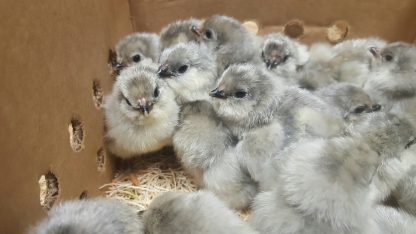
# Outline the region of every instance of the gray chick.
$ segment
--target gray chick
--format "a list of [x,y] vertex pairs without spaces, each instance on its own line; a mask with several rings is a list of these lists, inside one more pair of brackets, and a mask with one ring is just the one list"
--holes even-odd
[[247,207],[257,191],[257,187],[253,185],[241,169],[232,154],[226,152],[228,147],[234,144],[230,132],[219,120],[208,101],[210,91],[216,84],[216,66],[215,59],[205,45],[201,45],[191,42],[186,44],[181,43],[164,51],[161,57],[161,66],[158,72],[159,78],[164,79],[169,86],[176,92],[176,97],[181,106],[180,121],[173,137],[173,146],[176,154],[185,170],[193,176],[198,186],[209,190],[213,192],[230,207],[238,209]]
[[161,30],[160,35],[160,48],[162,52],[166,49],[180,43],[186,43],[192,41],[198,41],[198,36],[189,29],[199,26],[200,22],[199,20],[193,18],[189,18],[191,19],[177,21],[170,24],[166,26]]
[[342,82],[346,82],[354,84],[358,86],[362,87],[366,81],[368,75],[371,71],[371,64],[372,56],[370,52],[369,54],[368,48],[373,47],[380,47],[386,45],[385,41],[375,37],[370,37],[368,38],[347,40],[334,46],[333,48],[333,52],[335,55],[331,62],[335,72],[337,72],[337,81]]
[[[399,158],[395,157],[385,160],[381,166],[379,167],[371,185],[372,187],[371,196],[376,203],[383,203],[389,196],[394,198],[399,204],[402,209],[412,213],[416,210],[413,208],[416,201],[416,195],[413,193],[416,189],[414,185],[416,181],[416,175],[414,172],[414,168],[416,168],[416,145],[411,145],[411,141],[406,148],[401,154]],[[410,99],[406,99],[408,100],[395,104],[389,112],[390,113],[408,121],[415,127],[416,125],[416,103]]]
[[368,38],[347,40],[332,47],[327,46],[326,48],[321,44],[315,52],[310,51],[310,63],[305,64],[300,75],[300,86],[313,90],[335,82],[345,82],[354,84],[358,86],[362,87],[366,81],[368,76],[371,71],[371,64],[372,56],[367,49],[370,47],[384,46],[386,42],[378,38],[373,38]]
[[381,105],[374,103],[364,89],[355,85],[347,83],[336,83],[317,90],[317,91],[313,93],[319,97],[330,105],[334,107],[339,111],[340,115],[346,118],[350,118],[355,115],[359,115],[363,113],[367,113],[381,110]]
[[416,147],[413,145],[412,155],[411,159],[404,162],[411,166],[401,178],[393,192],[395,198],[396,198],[400,208],[404,210],[408,213],[412,215],[416,215],[416,168],[414,156],[416,155]]
[[195,27],[191,29],[195,34],[199,36],[201,41],[208,46],[211,50],[215,52],[217,65],[218,65],[218,73],[221,74],[229,65],[234,64],[252,62],[260,63],[260,59],[258,57],[258,52],[256,48],[252,37],[243,25],[236,19],[226,16],[214,15],[205,20],[200,28]]
[[279,183],[273,191],[262,193],[254,201],[251,223],[255,229],[263,233],[377,233],[377,227],[373,221],[373,205],[370,194],[370,184],[377,169],[386,159],[399,156],[415,133],[409,122],[394,115],[379,112],[366,115],[364,120],[354,125],[351,135],[334,137],[329,139],[306,139],[292,146],[286,152],[287,154],[279,178]]
[[268,179],[263,176],[263,169],[271,159],[280,149],[284,136],[282,127],[276,113],[279,101],[279,96],[275,93],[282,88],[277,81],[266,72],[253,65],[246,64],[244,65],[231,65],[223,74],[216,89],[211,92],[213,106],[218,116],[225,125],[238,140],[237,145],[230,151],[237,157],[242,167],[247,170],[251,177],[256,182],[260,182]]
[[157,63],[160,54],[159,43],[160,40],[158,34],[148,33],[134,33],[125,37],[118,42],[115,47],[117,56],[117,64],[115,68],[118,74],[121,70],[128,66],[139,64],[144,64],[148,65],[153,63]]
[[239,141],[234,149],[243,168],[246,168],[253,180],[260,183],[260,188],[264,189],[264,183],[270,183],[273,179],[269,174],[265,174],[265,168],[273,158],[282,148],[306,135],[320,136],[324,137],[328,135],[338,134],[343,126],[343,119],[331,113],[331,108],[319,99],[307,91],[296,88],[282,86],[279,82],[263,70],[253,65],[247,64],[243,65],[231,65],[223,74],[216,89],[211,92],[213,106],[218,116],[224,124]]
[[373,47],[369,49],[373,55],[373,59],[371,65],[372,72],[364,86],[365,90],[377,101],[386,106],[387,110],[397,103],[416,96],[416,46],[407,43],[399,42],[392,43],[382,48]]
[[223,122],[231,131],[233,135],[240,139],[245,132],[253,128],[270,123],[276,118],[276,114],[279,102],[279,94],[287,87],[282,85],[276,80],[262,69],[250,64],[236,64],[230,66],[222,75],[216,88],[210,92],[214,109]]
[[171,48],[166,49],[161,55],[160,60],[161,65],[158,71],[158,77],[165,80],[168,86],[174,91],[179,104],[200,100],[206,100],[209,98],[208,93],[215,85],[217,77],[217,72],[215,62],[215,58],[208,48],[204,45],[200,45],[194,42],[187,43],[180,43]]
[[167,192],[154,199],[147,210],[143,214],[143,220],[145,227],[145,233],[160,234],[192,234],[196,233],[207,234],[252,234],[257,233],[252,229],[234,213],[230,210],[219,200],[212,193],[203,191],[192,193]]
[[375,209],[375,221],[379,229],[378,233],[389,234],[411,234],[416,233],[416,218],[399,209],[394,208],[385,206],[377,206]]
[[116,233],[121,234],[144,234],[144,229],[143,224],[136,212],[122,203],[115,200],[100,198],[92,199],[68,201],[58,205],[51,210],[46,218],[29,232],[31,234],[112,234]]
[[265,67],[278,76],[283,78],[286,83],[291,85],[295,85],[298,83],[297,78],[297,73],[300,68],[308,61],[309,57],[307,46],[303,45],[288,37],[282,33],[273,33],[266,36],[261,46],[261,57]]
[[206,101],[197,101],[183,105],[180,117],[180,121],[178,128],[173,137],[173,144],[175,152],[185,170],[193,177],[197,185],[212,192],[231,208],[236,209],[240,209],[247,208],[257,192],[257,185],[252,181],[247,173],[242,170],[239,163],[232,151],[235,141],[228,130],[218,118],[210,103]]
[[138,65],[129,67],[122,71],[114,85],[112,93],[105,98],[104,107],[105,121],[107,129],[105,137],[108,149],[117,156],[123,158],[127,158],[151,152],[158,150],[171,143],[171,138],[178,121],[179,108],[174,99],[173,92],[156,77],[156,70],[152,67]]
[[332,45],[325,43],[317,43],[310,46],[309,53],[309,59],[306,64],[304,64],[297,74],[298,86],[305,89],[310,90],[315,90],[337,82],[336,78],[336,74],[334,74],[333,69],[331,65],[331,61],[334,56],[332,49]]

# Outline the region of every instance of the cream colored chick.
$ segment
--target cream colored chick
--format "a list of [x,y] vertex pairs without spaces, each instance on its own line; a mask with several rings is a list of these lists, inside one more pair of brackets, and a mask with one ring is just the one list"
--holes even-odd
[[123,158],[127,158],[159,150],[163,147],[169,145],[178,120],[179,108],[175,101],[172,91],[162,82],[157,77],[156,70],[152,67],[138,65],[126,68],[120,75],[114,85],[112,93],[105,100],[104,109],[107,131],[105,137],[108,149],[117,156]]

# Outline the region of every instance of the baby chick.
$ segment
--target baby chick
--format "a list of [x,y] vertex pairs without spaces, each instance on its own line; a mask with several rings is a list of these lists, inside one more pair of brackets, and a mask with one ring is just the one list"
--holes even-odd
[[236,209],[242,209],[247,207],[257,192],[257,185],[252,182],[248,174],[241,169],[238,161],[231,149],[235,143],[229,131],[221,122],[216,115],[210,103],[206,101],[196,101],[184,105],[180,117],[180,122],[178,128],[173,137],[173,144],[176,154],[185,170],[192,175],[195,181],[198,186],[211,191],[231,208]]
[[[392,158],[384,161],[382,165],[379,167],[371,185],[372,187],[372,194],[373,200],[377,203],[382,203],[390,196],[397,200],[401,208],[410,212],[416,201],[416,196],[412,195],[414,190],[413,185],[415,183],[416,179],[414,172],[412,172],[413,168],[416,167],[416,161],[415,157],[416,153],[416,146],[409,144],[403,152],[401,153],[400,158]],[[399,117],[407,120],[414,126],[416,126],[416,103],[410,101],[413,99],[406,99],[408,100],[395,104],[389,112]]]
[[316,90],[320,88],[337,82],[336,77],[334,73],[330,62],[333,57],[332,47],[330,44],[322,43],[317,43],[310,46],[309,52],[309,59],[299,71],[297,75],[298,85],[299,87],[310,90]]
[[262,60],[266,67],[268,69],[280,77],[284,78],[286,83],[289,84],[294,85],[298,83],[297,78],[297,71],[308,61],[309,57],[308,51],[306,46],[299,43],[293,40],[286,36],[282,33],[273,33],[266,36],[261,46],[261,56]]
[[218,73],[220,74],[230,65],[240,63],[255,62],[259,63],[260,61],[257,55],[257,51],[253,39],[250,34],[240,22],[233,18],[226,16],[214,15],[205,20],[200,28],[194,26],[191,30],[201,39],[198,39],[208,46],[211,50],[215,52],[217,65],[218,65]]
[[[247,168],[250,176],[261,185],[272,179],[264,174],[264,168],[281,149],[281,148],[307,134],[324,136],[340,131],[339,127],[343,126],[342,119],[330,113],[330,107],[309,92],[295,88],[290,88],[280,85],[279,81],[270,76],[267,72],[253,65],[231,65],[223,74],[216,89],[211,92],[213,106],[218,116],[224,124],[239,141],[235,149],[243,168]],[[336,125],[335,131],[331,126]]]
[[215,64],[215,58],[205,45],[200,45],[194,42],[188,43],[180,43],[171,48],[166,49],[161,55],[160,60],[161,65],[158,71],[158,77],[165,80],[168,85],[175,92],[177,100],[179,104],[200,100],[206,100],[209,98],[208,93],[214,87],[217,77],[217,72]]
[[398,183],[393,193],[400,207],[408,213],[416,216],[416,168],[414,156],[416,151],[416,147],[413,147],[412,157],[411,162],[405,162],[410,163],[411,167],[407,170],[405,175],[401,179]]
[[145,233],[160,234],[192,234],[196,233],[207,234],[252,234],[257,233],[251,228],[211,193],[203,191],[192,193],[167,192],[154,199],[147,210],[143,214],[143,221],[145,225]]
[[254,181],[258,182],[266,179],[263,175],[263,168],[272,157],[280,150],[282,141],[284,137],[283,128],[276,114],[277,107],[279,100],[275,92],[281,89],[276,80],[271,77],[267,73],[253,65],[231,65],[223,74],[220,79],[218,87],[209,94],[213,97],[212,103],[217,114],[221,120],[231,131],[232,135],[236,137],[239,141],[232,153],[239,159],[239,163],[247,170]]
[[200,24],[199,20],[193,18],[189,18],[191,19],[177,21],[170,24],[163,28],[160,33],[160,44],[161,52],[168,48],[180,43],[186,43],[190,41],[198,41],[198,36],[190,30],[192,27],[196,27]]
[[[318,50],[314,52],[311,51],[310,59],[310,63],[305,65],[301,74],[300,82],[301,86],[313,90],[335,82],[345,82],[354,84],[360,87],[364,85],[371,70],[371,61],[372,57],[368,50],[369,47],[383,46],[386,42],[378,38],[367,38],[363,39],[357,39],[347,40],[332,47],[320,45]],[[317,56],[317,52],[323,53]]]
[[338,73],[337,80],[340,82],[346,82],[354,84],[362,87],[366,80],[370,72],[371,62],[372,57],[367,48],[374,47],[378,47],[386,45],[386,42],[378,38],[371,37],[369,38],[359,39],[355,39],[347,40],[334,46],[333,51],[335,55],[331,62],[336,70],[334,71]]
[[93,199],[70,201],[65,202],[53,208],[49,213],[48,218],[45,219],[29,232],[31,234],[112,234],[116,233],[123,234],[144,234],[143,223],[134,211],[120,202],[113,200],[101,198]]
[[213,106],[217,114],[222,121],[231,131],[233,135],[240,139],[245,132],[253,128],[270,123],[276,118],[276,114],[279,102],[279,94],[285,87],[263,70],[251,64],[236,64],[230,66],[222,75],[216,88],[209,93],[212,98]]
[[374,103],[364,89],[355,85],[347,83],[336,83],[331,85],[324,87],[318,90],[314,94],[316,95],[339,111],[340,115],[346,118],[350,118],[355,115],[359,115],[363,113],[367,113],[381,110],[381,105]]
[[152,67],[138,65],[126,68],[120,75],[114,85],[112,93],[105,98],[104,110],[107,132],[105,137],[108,149],[117,156],[123,158],[127,158],[147,153],[158,150],[171,143],[171,138],[178,120],[179,107],[174,100],[174,96],[170,89],[163,84],[156,76],[156,70]]
[[377,206],[375,214],[375,221],[379,229],[378,233],[389,234],[411,234],[416,233],[416,221],[415,217],[408,214],[399,209],[399,210],[391,207],[383,206]]
[[415,133],[409,122],[394,115],[377,112],[365,116],[364,120],[355,125],[351,135],[334,137],[329,139],[306,139],[293,145],[287,150],[279,181],[274,190],[258,195],[255,200],[251,223],[260,233],[377,233],[377,228],[373,221],[372,203],[370,195],[370,184],[377,169],[386,159],[399,156],[409,143]]
[[227,129],[223,127],[213,111],[211,104],[205,101],[209,98],[208,94],[215,84],[217,71],[215,58],[205,45],[190,42],[188,43],[180,43],[171,48],[166,49],[162,54],[160,61],[161,65],[158,72],[159,78],[164,79],[176,94],[177,101],[183,106],[180,117],[180,123],[173,137],[173,143],[174,149],[184,168],[194,177],[197,184],[201,187],[212,191],[232,208],[246,208],[255,193],[256,187],[243,181],[245,176],[231,154],[225,155],[226,148],[232,144],[232,140]]
[[162,64],[158,72],[159,78],[164,79],[169,86],[176,92],[176,98],[182,106],[180,117],[180,122],[173,137],[173,146],[176,154],[185,170],[192,175],[199,186],[213,192],[230,207],[238,209],[247,207],[257,190],[256,186],[251,184],[242,171],[232,154],[226,152],[228,147],[234,144],[228,129],[222,125],[212,108],[211,104],[207,102],[209,90],[212,90],[216,82],[216,66],[215,59],[205,45],[201,45],[191,42],[186,44],[181,43],[164,51],[161,57]]
[[153,63],[157,63],[160,54],[159,45],[159,37],[157,34],[147,33],[134,33],[127,36],[118,42],[116,46],[117,61],[118,63],[115,68],[118,73],[127,66],[129,66],[140,63],[148,65]]
[[373,47],[369,49],[373,55],[373,59],[371,65],[372,72],[364,86],[365,90],[377,101],[386,106],[387,110],[391,108],[394,104],[416,96],[416,46],[401,42],[395,42],[397,43],[392,43],[380,49],[380,48]]

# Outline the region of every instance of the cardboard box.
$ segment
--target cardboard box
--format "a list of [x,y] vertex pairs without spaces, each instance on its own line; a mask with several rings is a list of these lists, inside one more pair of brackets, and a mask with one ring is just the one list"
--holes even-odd
[[138,31],[147,31],[158,32],[163,26],[172,21],[191,17],[206,18],[214,14],[223,14],[232,16],[242,21],[251,20],[256,20],[265,31],[272,29],[282,29],[274,26],[282,26],[294,19],[301,19],[306,25],[308,34],[300,40],[309,43],[318,40],[325,40],[327,27],[340,20],[345,21],[351,26],[347,38],[375,36],[379,36],[389,41],[403,41],[412,42],[416,40],[416,2],[411,0],[396,1],[390,0],[369,1],[353,0],[344,1],[318,0],[311,1],[295,0],[229,0],[225,1],[219,0],[160,0],[156,1],[150,0],[130,0],[130,5],[134,28]]
[[[105,162],[104,169],[99,172],[97,166],[97,152],[103,145],[103,119],[101,111],[95,107],[93,96],[93,81],[97,81],[105,94],[110,91],[112,82],[107,67],[108,50],[122,37],[133,31],[129,15],[129,5],[127,0],[64,0],[60,1],[48,0],[35,2],[26,0],[19,1],[5,0],[0,2],[0,49],[0,75],[0,119],[2,126],[0,133],[1,157],[0,170],[2,175],[0,185],[0,234],[24,233],[28,227],[47,215],[40,205],[40,188],[38,182],[41,176],[50,171],[57,177],[59,185],[58,201],[78,198],[83,191],[87,191],[88,196],[96,196],[102,193],[98,188],[112,179],[111,162]],[[80,120],[83,127],[84,147],[80,152],[76,152],[71,148],[68,128],[73,117]]]
[[[0,103],[0,119],[2,126],[0,133],[0,143],[2,151],[2,161],[0,168],[2,174],[0,200],[0,233],[22,233],[47,214],[40,205],[40,188],[38,182],[42,175],[52,172],[56,177],[59,184],[58,201],[76,198],[85,190],[89,196],[100,195],[98,187],[110,181],[112,176],[111,161],[103,154],[106,161],[103,169],[98,170],[97,153],[103,146],[103,124],[101,111],[96,108],[93,97],[93,83],[105,93],[110,91],[112,82],[108,73],[107,63],[108,51],[123,36],[133,31],[146,31],[159,32],[163,26],[175,20],[191,17],[206,18],[213,14],[226,14],[241,20],[255,20],[260,26],[260,33],[279,30],[293,19],[301,19],[306,26],[304,34],[299,40],[309,43],[318,40],[326,40],[327,29],[340,19],[348,24],[347,38],[373,36],[379,36],[390,41],[399,40],[416,43],[416,2],[412,0],[395,1],[391,0],[369,1],[352,0],[342,1],[318,0],[314,1],[288,0],[266,0],[260,1],[238,0],[202,0],[198,1],[184,0],[66,0],[22,1],[4,0],[0,2],[0,63]],[[83,136],[83,140],[75,136],[71,147],[68,128],[73,122],[75,131]],[[77,125],[81,123],[82,129]]]

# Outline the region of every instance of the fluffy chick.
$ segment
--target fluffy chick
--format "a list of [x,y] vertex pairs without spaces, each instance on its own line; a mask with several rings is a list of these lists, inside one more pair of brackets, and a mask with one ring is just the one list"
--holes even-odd
[[350,118],[355,115],[359,115],[363,113],[367,113],[381,110],[381,105],[374,103],[364,89],[355,85],[347,83],[337,83],[322,88],[313,93],[326,102],[330,105],[334,107],[339,111],[340,115],[346,118]]
[[251,224],[262,233],[377,233],[377,228],[373,221],[373,211],[370,193],[370,184],[377,169],[384,160],[393,157],[398,157],[408,144],[415,132],[408,121],[400,119],[394,115],[379,112],[367,115],[365,119],[354,126],[353,134],[349,136],[341,136],[328,139],[306,139],[292,146],[286,151],[286,155],[279,179],[279,183],[274,190],[259,195],[255,198]]
[[221,122],[216,115],[210,103],[206,101],[198,101],[185,104],[182,109],[179,126],[173,137],[173,144],[175,152],[185,170],[192,175],[198,186],[213,192],[230,207],[234,209],[242,209],[247,207],[257,192],[257,186],[251,180],[248,174],[241,169],[238,161],[231,149],[235,145],[234,140],[228,130]]
[[240,168],[234,156],[227,152],[227,148],[232,146],[234,142],[228,129],[221,123],[207,100],[209,91],[213,89],[216,81],[216,65],[215,60],[205,46],[194,43],[181,43],[164,51],[161,58],[162,64],[159,70],[159,77],[165,80],[176,93],[178,102],[182,104],[182,109],[180,115],[180,122],[173,137],[173,146],[176,154],[185,170],[192,175],[199,186],[213,192],[230,207],[238,209],[247,207],[258,189],[250,181]]
[[192,41],[198,41],[198,36],[190,30],[192,27],[196,27],[200,24],[199,20],[193,18],[189,18],[191,19],[177,21],[170,24],[166,26],[161,30],[160,35],[160,45],[161,51],[180,43],[186,43]]
[[278,80],[273,79],[270,75],[263,70],[251,64],[236,64],[230,66],[222,75],[216,88],[210,92],[210,96],[213,97],[212,101],[214,109],[225,125],[231,130],[232,134],[240,139],[245,132],[253,128],[270,123],[276,118],[276,114],[279,102],[279,97],[277,94],[286,87],[280,84]]
[[401,210],[398,210],[394,208],[383,206],[376,206],[375,221],[379,229],[378,233],[389,234],[411,234],[416,233],[416,221],[415,217],[405,213]]
[[381,48],[371,47],[370,51],[373,55],[373,59],[371,65],[372,72],[364,86],[365,90],[369,93],[372,98],[384,105],[388,109],[395,104],[399,102],[416,96],[416,46],[401,42],[396,42]]
[[310,61],[304,67],[299,79],[300,85],[305,88],[313,90],[337,82],[345,82],[354,84],[358,86],[362,87],[366,81],[368,76],[371,71],[371,65],[372,55],[369,53],[368,48],[373,47],[382,46],[387,43],[378,38],[365,38],[363,39],[355,39],[347,40],[332,47],[326,45],[320,44],[311,52]]
[[206,100],[209,98],[208,93],[215,85],[217,77],[217,72],[215,62],[215,58],[210,51],[205,45],[200,45],[191,41],[190,43],[180,43],[171,48],[166,49],[162,54],[160,60],[161,65],[158,71],[158,77],[165,80],[168,85],[175,92],[178,103],[182,104],[188,102],[200,100]]
[[156,76],[156,70],[147,66],[138,65],[132,66],[123,70],[114,85],[112,93],[105,100],[104,109],[105,119],[107,130],[105,137],[108,149],[117,156],[123,158],[127,158],[158,150],[171,143],[171,139],[178,120],[179,107],[174,100],[174,96],[170,89],[163,84]]
[[191,29],[195,34],[199,36],[201,41],[208,46],[211,50],[215,52],[217,65],[218,65],[218,73],[221,74],[230,64],[253,62],[261,62],[257,55],[257,51],[253,39],[250,34],[242,24],[236,19],[226,16],[214,15],[205,20],[200,28],[195,27]]
[[393,193],[400,207],[408,213],[416,216],[416,168],[414,156],[416,151],[416,147],[414,147],[413,152],[413,157],[410,163],[411,167],[407,170],[405,175],[401,179],[398,183]]
[[[263,70],[253,65],[247,64],[243,65],[231,65],[223,74],[216,89],[211,92],[213,106],[220,119],[231,132],[239,141],[235,148],[235,153],[239,158],[242,167],[247,169],[251,177],[261,185],[272,179],[264,173],[264,169],[270,161],[284,146],[306,134],[325,136],[333,131],[332,126],[332,121],[342,126],[342,119],[330,113],[330,108],[325,108],[326,104],[309,92],[295,88],[289,88],[285,87]],[[328,129],[324,127],[331,125]],[[335,131],[339,131],[338,126]]]
[[291,39],[282,33],[273,33],[266,36],[261,46],[261,58],[267,69],[268,69],[278,76],[283,77],[286,83],[289,84],[294,85],[298,83],[297,79],[297,71],[308,61],[309,57],[308,51],[306,46],[295,41]]
[[158,34],[148,33],[134,33],[127,36],[122,39],[116,44],[117,64],[115,69],[119,72],[126,67],[129,66],[141,63],[142,64],[148,64],[157,63],[160,54],[159,43],[160,40]]
[[112,234],[116,233],[123,234],[143,234],[144,232],[143,224],[137,213],[130,208],[120,202],[114,200],[99,198],[93,199],[70,201],[65,202],[55,207],[49,212],[48,217],[29,232],[31,234],[56,234],[60,233],[71,234]]
[[276,116],[277,105],[279,101],[278,97],[275,92],[280,89],[277,81],[262,70],[253,65],[231,65],[223,74],[220,79],[218,87],[209,94],[213,97],[212,103],[217,114],[221,120],[231,131],[232,135],[238,139],[238,144],[230,152],[237,157],[243,169],[247,170],[254,182],[258,182],[268,179],[263,176],[263,169],[275,154],[280,150],[282,141],[284,140],[283,128],[279,120]]
[[143,214],[143,219],[146,233],[161,234],[192,234],[196,233],[207,234],[234,234],[252,234],[257,233],[253,230],[211,193],[203,191],[192,193],[167,192],[154,199],[147,210]]
[[372,57],[371,53],[369,53],[368,48],[373,47],[378,47],[386,45],[385,41],[378,38],[371,37],[369,38],[359,39],[355,39],[347,40],[334,46],[333,48],[333,52],[335,55],[331,61],[331,63],[337,75],[336,79],[340,82],[346,82],[354,84],[362,87],[366,81],[368,74],[372,71],[370,70]]
[[332,71],[332,67],[330,62],[334,55],[332,51],[332,45],[325,43],[317,43],[310,46],[309,52],[309,59],[305,65],[299,71],[297,75],[298,85],[299,87],[310,90],[316,90],[320,88],[337,82],[336,79],[336,74]]

